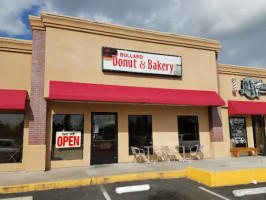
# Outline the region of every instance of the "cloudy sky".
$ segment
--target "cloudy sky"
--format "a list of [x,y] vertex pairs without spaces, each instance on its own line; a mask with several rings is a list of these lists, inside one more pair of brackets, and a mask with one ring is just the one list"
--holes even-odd
[[32,39],[28,19],[28,15],[33,15],[40,16],[41,11],[49,12],[99,21],[128,26],[154,30],[218,40],[221,42],[222,49],[219,55],[219,62],[229,64],[266,68],[266,0],[166,0],[0,0],[0,37],[10,37],[24,39]]

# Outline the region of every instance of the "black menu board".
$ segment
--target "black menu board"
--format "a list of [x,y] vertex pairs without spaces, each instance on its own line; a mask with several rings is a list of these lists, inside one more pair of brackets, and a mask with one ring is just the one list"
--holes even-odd
[[230,117],[229,119],[230,131],[230,135],[233,147],[246,147],[247,145],[246,127],[245,118],[243,117]]

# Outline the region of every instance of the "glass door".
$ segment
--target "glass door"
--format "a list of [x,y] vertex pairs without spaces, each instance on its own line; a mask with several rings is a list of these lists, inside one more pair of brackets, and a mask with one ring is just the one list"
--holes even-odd
[[91,132],[92,137],[91,139],[92,143],[91,148],[91,163],[92,165],[97,164],[104,164],[117,163],[117,113],[92,113],[92,128]]
[[252,116],[253,134],[254,142],[254,146],[258,148],[258,154],[261,155],[265,155],[266,151],[265,150],[266,146],[265,145],[265,133],[264,116],[262,115],[254,115]]

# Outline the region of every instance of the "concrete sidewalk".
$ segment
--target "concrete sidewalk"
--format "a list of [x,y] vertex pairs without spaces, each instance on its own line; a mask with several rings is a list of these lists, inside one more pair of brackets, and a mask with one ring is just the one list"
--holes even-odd
[[[190,162],[180,162],[176,161],[166,162],[156,162],[155,164],[137,163],[125,163],[117,164],[99,165],[84,167],[79,167],[56,169],[44,172],[0,172],[0,193],[7,193],[31,191],[37,190],[73,187],[85,185],[101,184],[122,181],[126,181],[161,178],[173,178],[186,177],[210,186],[217,186],[235,184],[242,184],[251,183],[255,179],[259,182],[266,182],[266,175],[262,175],[261,173],[266,174],[266,157],[262,157],[244,156],[246,157],[235,158],[213,159],[193,160]],[[247,176],[246,180],[243,179],[243,175]],[[222,179],[228,179],[227,183]]]

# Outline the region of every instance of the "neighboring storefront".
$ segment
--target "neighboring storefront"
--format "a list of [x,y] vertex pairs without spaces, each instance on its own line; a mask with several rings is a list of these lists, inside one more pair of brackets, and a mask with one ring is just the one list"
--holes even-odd
[[223,131],[230,134],[224,136],[224,140],[227,150],[231,147],[258,147],[258,155],[262,155],[265,156],[265,119],[264,115],[266,114],[266,85],[264,84],[266,81],[266,70],[254,68],[220,64],[219,67],[220,91],[221,97],[225,100],[226,106],[222,108],[223,126]]
[[28,102],[30,93],[31,72],[32,52],[32,42],[28,41],[4,38],[0,38],[0,66],[1,70],[0,77],[0,171],[26,170],[27,157],[25,156],[28,145],[28,127],[29,121],[28,117],[29,113],[29,106]]
[[[0,100],[0,144],[4,143],[0,149],[0,171],[24,170],[32,171],[63,167],[86,166],[97,164],[132,162],[133,158],[130,146],[190,145],[195,144],[204,144],[204,158],[216,158],[229,156],[230,145],[241,142],[237,144],[252,146],[249,118],[241,115],[231,115],[228,122],[227,101],[242,98],[228,93],[226,83],[235,75],[222,71],[227,67],[220,66],[218,71],[217,57],[221,47],[218,41],[164,33],[102,23],[47,13],[42,13],[41,17],[29,16],[33,38],[33,42],[0,38],[0,55],[1,69],[0,89],[0,93],[8,98]],[[261,116],[253,116],[254,130],[263,129]],[[255,132],[257,145],[260,145],[261,139]],[[14,95],[18,95],[17,102],[10,101]],[[246,133],[239,136],[236,132],[240,130]],[[229,120],[232,125],[229,132]],[[236,77],[237,84],[240,79]]]

